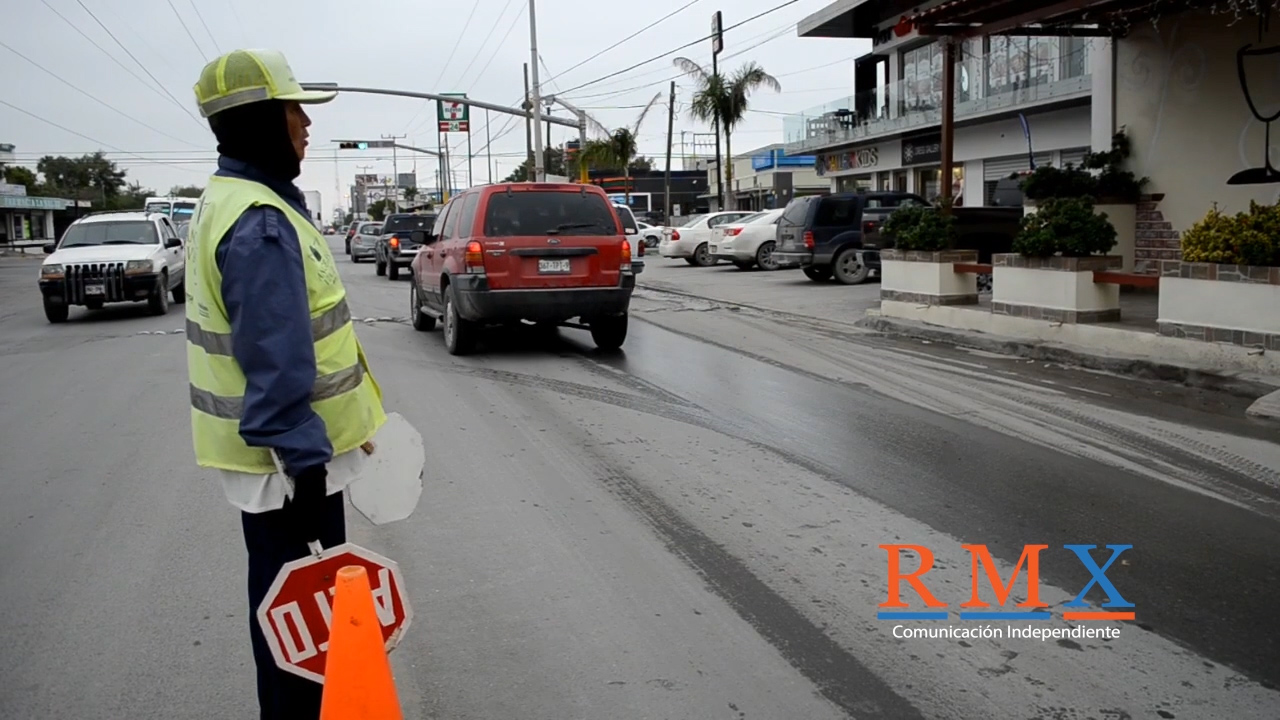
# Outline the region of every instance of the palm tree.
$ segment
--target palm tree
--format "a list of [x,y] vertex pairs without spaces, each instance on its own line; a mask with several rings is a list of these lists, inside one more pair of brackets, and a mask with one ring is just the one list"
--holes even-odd
[[593,118],[586,116],[594,129],[606,137],[588,140],[579,153],[579,162],[602,168],[621,168],[624,175],[624,188],[626,203],[630,205],[630,166],[639,153],[638,136],[640,127],[650,111],[663,97],[660,91],[647,103],[631,126],[618,128],[611,131]]
[[780,93],[781,86],[777,79],[753,61],[740,67],[730,76],[709,72],[695,61],[682,57],[674,58],[674,65],[697,81],[697,86],[690,107],[691,114],[702,121],[718,125],[717,132],[724,132],[726,164],[717,157],[717,165],[724,167],[725,178],[724,185],[732,190],[732,171],[731,132],[743,120],[748,109],[750,94],[762,86]]

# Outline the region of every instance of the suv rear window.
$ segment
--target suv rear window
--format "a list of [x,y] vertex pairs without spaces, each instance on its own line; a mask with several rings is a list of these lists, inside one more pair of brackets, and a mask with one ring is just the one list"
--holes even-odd
[[789,225],[802,226],[805,224],[810,204],[819,199],[814,197],[794,198],[786,207],[782,216],[782,221]]
[[526,235],[557,234],[562,236],[577,235],[617,235],[618,231],[614,213],[605,199],[597,194],[578,191],[525,191],[521,192],[494,192],[489,196],[485,214],[484,235],[490,237],[508,237]]
[[383,226],[384,235],[397,232],[406,233],[420,230],[430,234],[437,216],[433,215],[416,215],[407,214],[403,215],[393,215],[387,218]]
[[832,227],[849,226],[855,224],[855,214],[858,202],[853,198],[828,197],[822,199],[814,223],[815,227]]
[[129,244],[148,245],[159,243],[154,221],[146,220],[138,221],[117,221],[82,223],[74,224],[68,228],[59,247],[61,248],[104,245],[125,245]]

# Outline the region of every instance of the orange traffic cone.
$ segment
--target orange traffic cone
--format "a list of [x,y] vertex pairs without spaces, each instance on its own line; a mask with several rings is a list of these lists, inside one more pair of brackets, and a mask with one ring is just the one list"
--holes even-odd
[[359,566],[345,566],[338,571],[326,663],[320,719],[325,720],[403,720],[366,569]]

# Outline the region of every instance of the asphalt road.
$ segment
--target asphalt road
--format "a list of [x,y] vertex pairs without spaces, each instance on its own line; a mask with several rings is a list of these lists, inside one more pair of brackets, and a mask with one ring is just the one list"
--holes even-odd
[[[1275,428],[1243,419],[1244,399],[872,335],[848,324],[875,287],[816,286],[796,274],[699,269],[650,257],[624,354],[599,355],[584,331],[564,329],[555,337],[493,333],[476,357],[451,358],[437,333],[416,333],[406,324],[408,284],[375,277],[372,266],[341,263],[358,327],[390,409],[404,414],[426,437],[429,470],[421,506],[410,520],[375,529],[350,510],[351,540],[399,561],[415,605],[414,626],[392,657],[406,718],[766,718],[1274,718],[1280,715],[1280,625],[1270,600],[1280,581],[1280,454]],[[138,307],[76,312],[65,326],[45,323],[35,287],[37,260],[0,260],[0,718],[246,718],[254,715],[240,519],[191,457],[181,307],[158,319]],[[1025,544],[1044,544],[1041,597],[1057,613],[1091,578],[1063,544],[1132,544],[1107,574],[1137,613],[1114,640],[898,639],[893,626],[969,628],[955,614],[972,590],[963,543],[987,544],[1006,582]],[[924,544],[938,555],[928,586],[953,612],[948,623],[878,621],[876,605],[885,600],[885,543]]]

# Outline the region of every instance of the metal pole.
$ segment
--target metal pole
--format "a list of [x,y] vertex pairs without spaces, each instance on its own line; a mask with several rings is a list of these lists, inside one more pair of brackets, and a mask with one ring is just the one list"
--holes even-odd
[[530,41],[532,84],[530,101],[532,106],[531,110],[533,130],[534,172],[536,181],[545,182],[546,169],[543,160],[543,143],[541,122],[540,95],[541,90],[539,81],[538,68],[537,34],[535,0],[529,0]]
[[586,152],[587,142],[587,115],[583,110],[578,113],[579,121],[579,149],[578,153],[579,171],[579,178],[581,183],[586,184],[590,182],[589,169],[582,154]]
[[[552,150],[551,125],[548,121],[546,127],[545,146],[544,150],[545,158],[545,167],[548,173],[549,172],[552,164]],[[550,112],[550,108],[548,108],[548,113]]]
[[943,73],[941,133],[941,156],[940,198],[944,213],[950,213],[949,207],[954,199],[952,194],[954,143],[955,78],[956,48],[955,42],[949,38],[943,38]]
[[[533,122],[530,115],[526,115],[526,134],[527,156],[527,181],[534,181],[536,177],[535,169],[533,143],[532,136],[532,126]],[[524,108],[528,113],[531,96],[530,92],[529,73],[529,68],[528,63],[524,64],[525,96]]]
[[454,189],[451,163],[450,165],[449,144],[450,139],[448,132],[444,136],[444,146],[443,151],[445,170],[445,184],[451,197]]
[[489,185],[493,183],[492,146],[490,132],[490,112],[486,108],[486,127],[485,125],[486,132],[487,172]]
[[472,160],[473,156],[472,151],[472,135],[470,126],[468,126],[467,141],[467,155],[468,173],[467,177],[468,183],[468,187],[474,186],[473,169]]
[[[716,190],[717,198],[718,210],[725,211],[723,185],[722,181],[723,173],[721,152],[719,119],[716,117],[713,122],[715,133]],[[713,53],[712,66],[713,64],[713,76],[718,75],[717,53]]]
[[663,225],[668,224],[671,214],[671,199],[670,195],[673,134],[674,111],[676,84],[673,80],[670,85],[666,161],[666,169],[664,179],[664,212]]
[[342,195],[339,174],[339,166],[338,151],[335,147],[334,154],[335,178],[335,208],[340,209]]

